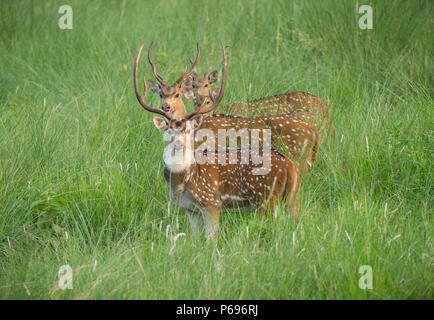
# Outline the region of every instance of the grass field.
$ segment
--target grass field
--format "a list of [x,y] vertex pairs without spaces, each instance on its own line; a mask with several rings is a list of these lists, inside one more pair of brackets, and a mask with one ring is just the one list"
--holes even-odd
[[[0,1],[0,299],[412,299],[432,299],[434,279],[433,220],[433,74],[433,1],[428,1],[238,1]],[[132,78],[133,60],[140,45],[155,41],[153,56],[160,61],[161,74],[173,82],[180,75],[189,55],[194,57],[196,40],[201,44],[200,72],[221,67],[221,42],[228,46],[228,79],[223,104],[297,90],[308,91],[329,102],[338,137],[322,145],[318,159],[309,174],[302,177],[301,196],[301,220],[296,222],[283,207],[276,222],[252,213],[223,213],[218,245],[192,238],[187,216],[170,201],[163,173],[163,151],[166,143],[152,123],[152,115],[142,110],[134,95]],[[373,30],[360,30],[357,5],[368,4],[373,8]],[[65,3],[73,8],[73,30],[60,30],[58,8]],[[73,268],[73,289],[58,289],[58,270],[64,264]],[[364,290],[359,287],[360,265],[372,266],[373,288]],[[151,67],[142,58],[141,73],[152,79]],[[159,98],[150,92],[148,102],[157,108]]]

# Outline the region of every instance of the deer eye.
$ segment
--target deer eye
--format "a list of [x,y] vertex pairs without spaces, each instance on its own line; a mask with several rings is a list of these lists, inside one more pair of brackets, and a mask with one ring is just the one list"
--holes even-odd
[[204,87],[208,87],[208,84],[205,84]]
[[210,104],[210,101],[208,101],[207,104]]
[[178,92],[175,96],[176,98],[180,98],[178,97],[180,96]]
[[160,94],[160,98],[163,98],[163,96],[164,95]]

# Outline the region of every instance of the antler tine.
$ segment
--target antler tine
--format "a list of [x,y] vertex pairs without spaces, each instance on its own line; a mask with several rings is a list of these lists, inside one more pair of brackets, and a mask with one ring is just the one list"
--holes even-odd
[[219,94],[215,100],[211,97],[210,98],[212,102],[211,106],[204,108],[201,107],[187,114],[185,118],[190,119],[196,115],[208,113],[214,110],[219,104],[223,96],[225,90],[227,74],[227,58],[225,48],[222,44],[223,58],[222,79],[222,83]]
[[[189,59],[190,63],[193,67],[194,63],[193,61],[190,56]],[[197,72],[197,70],[196,66],[194,66],[193,71],[193,72]]]
[[186,74],[188,66],[187,68],[187,64],[185,67],[182,75],[175,83],[178,83],[184,79],[188,77],[189,76],[184,77],[185,73]]
[[198,62],[200,56],[200,52],[199,43],[197,43],[197,56],[194,62],[189,58],[190,61],[192,65],[190,70],[187,74],[186,71],[188,69],[185,69],[183,74],[181,76],[175,83],[179,84],[182,81],[187,78],[196,70],[196,66]]
[[165,81],[162,77],[163,76],[159,75],[156,69],[156,63],[153,62],[151,58],[151,50],[153,45],[153,41],[152,40],[150,47],[149,45],[148,54],[148,60],[152,67],[155,78],[164,86],[166,86],[166,82]]
[[146,79],[144,76],[144,96],[141,96],[141,95],[138,88],[138,80],[137,76],[138,70],[138,65],[142,51],[144,47],[144,45],[142,45],[139,50],[137,55],[135,59],[133,76],[134,74],[134,83],[135,93],[138,100],[142,107],[146,110],[150,112],[159,114],[165,117],[170,120],[172,119],[171,114],[167,113],[160,109],[156,109],[151,107],[147,105],[145,101],[147,96],[147,88]]

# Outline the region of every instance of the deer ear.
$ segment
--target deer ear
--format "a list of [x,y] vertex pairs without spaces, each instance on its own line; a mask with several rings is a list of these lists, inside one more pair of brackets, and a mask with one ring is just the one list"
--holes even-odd
[[184,96],[190,101],[194,101],[194,93],[192,91],[188,91],[184,93]]
[[210,84],[212,84],[216,82],[218,78],[218,71],[214,70],[208,77],[208,82],[209,80]]
[[153,121],[155,126],[158,130],[163,132],[167,130],[168,129],[168,125],[166,119],[161,118],[157,117],[153,117]]
[[203,121],[203,116],[201,115],[192,119],[193,125],[194,130],[195,130],[201,126]]
[[160,85],[155,82],[151,80],[148,80],[148,83],[153,93],[157,95],[161,95],[162,93],[162,91]]
[[185,79],[181,86],[181,90],[183,94],[184,94],[191,90],[192,86],[192,81],[191,77],[187,77],[189,78]]
[[219,94],[220,92],[220,88],[218,88],[214,89],[211,93],[211,96],[213,100],[215,100]]

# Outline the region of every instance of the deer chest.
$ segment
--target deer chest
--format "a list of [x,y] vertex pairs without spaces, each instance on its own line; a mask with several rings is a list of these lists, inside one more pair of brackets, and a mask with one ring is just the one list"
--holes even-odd
[[191,197],[189,192],[184,190],[183,185],[180,185],[176,187],[170,187],[169,189],[169,193],[170,197],[174,203],[182,209],[185,210],[192,212],[198,211],[197,205],[196,204]]
[[183,174],[173,174],[165,167],[164,174],[165,178],[169,185],[169,194],[172,201],[178,206],[182,209],[192,212],[197,211],[198,209],[192,197],[191,193],[185,185],[184,181],[185,175]]

